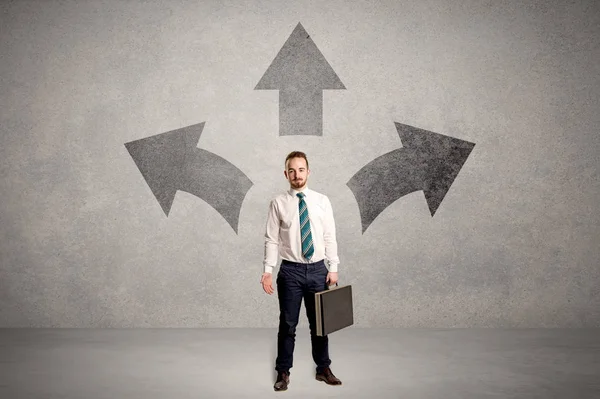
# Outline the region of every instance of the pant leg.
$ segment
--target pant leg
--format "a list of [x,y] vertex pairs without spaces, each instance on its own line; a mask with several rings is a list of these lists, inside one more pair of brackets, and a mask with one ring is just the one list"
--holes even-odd
[[329,343],[328,336],[317,336],[316,325],[315,301],[314,294],[327,288],[326,278],[328,270],[324,263],[316,265],[308,270],[307,277],[307,286],[304,292],[304,299],[306,311],[309,323],[311,339],[312,353],[313,359],[317,367],[317,373],[326,367],[330,367],[331,361],[329,354]]
[[280,311],[278,334],[278,352],[275,370],[288,372],[293,365],[293,355],[295,344],[296,328],[299,320],[299,316],[303,294],[303,288],[305,284],[305,275],[301,269],[292,265],[281,265],[276,280]]

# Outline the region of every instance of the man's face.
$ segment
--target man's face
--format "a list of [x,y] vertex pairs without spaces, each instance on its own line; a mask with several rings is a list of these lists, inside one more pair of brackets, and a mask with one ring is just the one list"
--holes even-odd
[[288,180],[292,188],[299,191],[305,187],[307,183],[308,177],[310,173],[307,167],[306,160],[302,158],[295,157],[288,160],[284,174]]

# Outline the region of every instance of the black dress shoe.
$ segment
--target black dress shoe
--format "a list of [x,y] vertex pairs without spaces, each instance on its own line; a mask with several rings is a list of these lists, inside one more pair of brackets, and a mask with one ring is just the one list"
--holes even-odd
[[274,385],[274,390],[277,391],[286,391],[289,383],[289,373],[285,372],[278,372],[276,383]]
[[342,385],[342,382],[336,377],[334,375],[329,367],[327,367],[321,372],[316,374],[316,380],[323,381],[330,385]]

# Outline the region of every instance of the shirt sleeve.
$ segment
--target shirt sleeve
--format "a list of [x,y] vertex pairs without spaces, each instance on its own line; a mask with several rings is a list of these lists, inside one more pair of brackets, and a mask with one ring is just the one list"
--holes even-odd
[[275,200],[272,200],[270,204],[266,225],[265,234],[264,257],[263,265],[264,269],[264,272],[272,273],[274,268],[276,265],[278,257],[279,237],[279,219]]
[[325,199],[325,222],[323,227],[325,248],[325,258],[327,262],[329,272],[338,272],[338,267],[339,263],[335,223],[331,203],[327,196]]

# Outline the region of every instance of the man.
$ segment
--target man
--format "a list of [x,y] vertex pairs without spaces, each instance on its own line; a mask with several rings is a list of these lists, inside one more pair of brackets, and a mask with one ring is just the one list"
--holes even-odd
[[267,219],[265,237],[264,270],[261,280],[262,287],[267,294],[273,294],[272,273],[279,255],[282,260],[276,281],[280,312],[277,343],[278,353],[276,361],[277,379],[273,389],[277,391],[287,390],[292,365],[296,331],[303,298],[309,321],[313,359],[316,364],[316,379],[331,385],[341,385],[341,381],[335,377],[330,368],[331,361],[328,351],[328,336],[316,336],[315,300],[314,294],[338,282],[338,260],[335,226],[331,204],[327,196],[308,189],[307,183],[310,172],[306,154],[295,150],[286,157],[284,174],[290,185],[289,190],[277,196],[271,201]]

